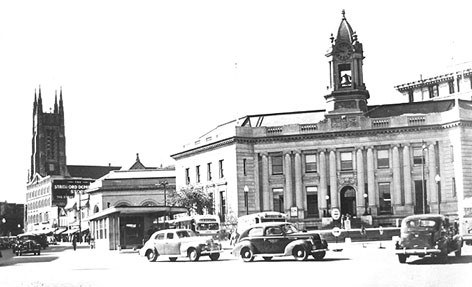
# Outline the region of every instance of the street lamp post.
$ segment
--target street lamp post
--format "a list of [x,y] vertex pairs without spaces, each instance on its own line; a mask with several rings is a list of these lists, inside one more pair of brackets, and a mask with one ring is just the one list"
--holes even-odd
[[164,220],[166,220],[167,214],[167,205],[166,192],[166,188],[168,184],[168,181],[164,180],[165,181],[161,181],[160,184],[163,188],[164,192],[164,207],[166,208],[164,216]]
[[246,215],[248,215],[248,208],[249,210],[248,203],[248,198],[249,188],[246,184],[244,187],[244,193],[245,203],[246,211]]
[[3,230],[5,229],[5,225],[7,221],[4,217],[2,220],[2,235],[5,235],[3,233],[5,232]]
[[437,193],[438,209],[438,214],[440,214],[441,195],[441,190],[440,181],[441,179],[439,174],[436,174],[435,179],[437,186]]
[[326,216],[329,217],[330,201],[330,196],[328,195],[325,196],[326,202],[326,209],[327,207],[326,212]]
[[368,215],[368,210],[367,212],[368,204],[368,194],[366,193],[363,194],[364,200],[365,210],[364,215]]

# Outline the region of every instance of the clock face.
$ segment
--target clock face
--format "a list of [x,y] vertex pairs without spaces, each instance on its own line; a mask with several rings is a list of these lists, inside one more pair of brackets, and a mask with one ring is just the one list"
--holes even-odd
[[345,43],[341,43],[336,49],[336,54],[337,58],[344,61],[350,58],[352,54],[352,50],[349,44]]

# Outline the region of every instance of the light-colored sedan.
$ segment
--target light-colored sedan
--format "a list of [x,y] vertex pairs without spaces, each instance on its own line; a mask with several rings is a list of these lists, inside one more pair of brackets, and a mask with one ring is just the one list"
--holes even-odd
[[222,251],[221,244],[209,237],[203,236],[197,236],[192,230],[186,229],[168,229],[155,232],[139,251],[139,255],[146,257],[151,262],[156,261],[159,256],[165,256],[171,261],[175,261],[180,257],[188,257],[192,261],[198,261],[201,256],[209,256],[212,261],[218,260]]

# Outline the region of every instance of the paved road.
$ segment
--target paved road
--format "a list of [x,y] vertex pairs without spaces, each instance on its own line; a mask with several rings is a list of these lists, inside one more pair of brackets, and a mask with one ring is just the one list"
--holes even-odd
[[430,258],[410,257],[406,264],[400,264],[393,252],[393,245],[391,241],[384,241],[381,249],[380,242],[369,242],[364,249],[362,243],[340,244],[341,252],[329,252],[324,260],[320,262],[312,260],[298,263],[291,258],[278,258],[270,262],[266,262],[260,259],[250,263],[245,263],[225,251],[219,261],[213,262],[206,258],[201,258],[199,262],[189,262],[183,258],[174,263],[160,257],[156,262],[149,262],[135,253],[91,250],[84,246],[75,251],[69,246],[54,246],[47,249],[39,256],[30,255],[19,257],[6,258],[9,251],[3,250],[4,258],[0,259],[0,286],[154,286],[162,284],[177,286],[230,286],[264,284],[264,286],[284,286],[305,284],[311,286],[322,284],[326,286],[443,286],[453,287],[471,286],[472,256],[472,246],[463,247],[463,257],[457,258],[451,255],[447,264],[440,264]]

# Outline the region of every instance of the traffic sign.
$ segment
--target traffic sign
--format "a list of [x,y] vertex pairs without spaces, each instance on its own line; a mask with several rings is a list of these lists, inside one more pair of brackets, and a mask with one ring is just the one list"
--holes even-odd
[[341,229],[338,227],[334,227],[332,230],[332,232],[333,236],[338,237],[339,237],[341,233]]
[[340,218],[341,214],[339,209],[337,208],[332,208],[331,211],[331,216],[333,219],[334,220],[338,220]]

